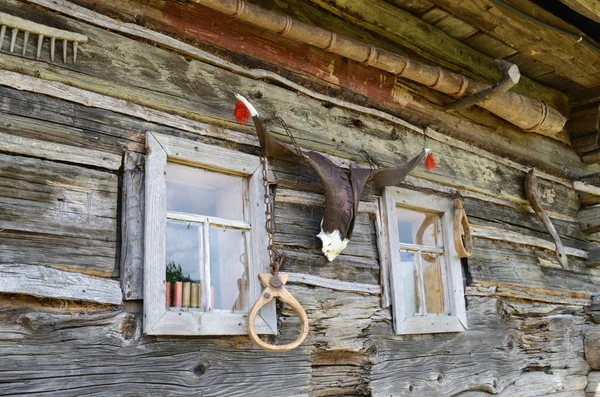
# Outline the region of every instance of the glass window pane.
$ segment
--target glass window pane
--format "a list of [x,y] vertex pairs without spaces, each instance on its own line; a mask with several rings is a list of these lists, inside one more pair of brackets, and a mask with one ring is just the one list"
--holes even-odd
[[438,314],[446,312],[445,304],[444,287],[442,267],[445,265],[445,260],[443,255],[428,254],[423,252],[421,262],[423,274],[425,297],[427,313],[432,314]]
[[173,163],[167,163],[166,172],[167,210],[201,215],[218,217],[231,220],[244,220],[243,209],[243,188],[244,178]]
[[440,233],[440,215],[397,207],[396,214],[398,226],[399,242],[404,243],[438,247],[442,247],[442,241]]
[[166,236],[166,243],[167,281],[173,282],[178,281],[184,281],[199,282],[200,278],[200,232],[198,226],[189,225],[167,221]]
[[420,313],[419,302],[419,297],[418,278],[416,270],[415,254],[411,252],[400,252],[400,256],[401,260],[400,269],[402,279],[404,296],[406,315],[411,316]]
[[215,228],[210,228],[210,257],[211,289],[213,309],[230,310],[248,312],[248,280],[245,250],[245,245],[244,232],[239,230]]

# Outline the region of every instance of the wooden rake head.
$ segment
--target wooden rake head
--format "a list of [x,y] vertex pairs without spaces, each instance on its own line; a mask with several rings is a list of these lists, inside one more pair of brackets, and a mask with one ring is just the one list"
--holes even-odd
[[51,62],[54,62],[56,40],[62,40],[63,54],[63,62],[67,64],[67,51],[69,42],[72,42],[73,54],[73,63],[76,63],[78,44],[88,42],[88,37],[84,35],[50,27],[4,13],[0,12],[0,51],[3,45],[6,34],[9,29],[12,31],[9,49],[11,53],[14,52],[17,36],[20,31],[24,31],[23,40],[22,56],[25,56],[27,52],[27,46],[30,34],[38,34],[36,60],[40,60],[44,38],[48,37],[50,40],[50,56]]

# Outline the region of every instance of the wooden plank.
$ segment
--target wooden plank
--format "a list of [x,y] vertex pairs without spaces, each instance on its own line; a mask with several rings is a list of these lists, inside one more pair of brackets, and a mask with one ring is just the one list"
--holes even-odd
[[580,307],[585,306],[590,306],[590,295],[579,293],[570,293],[558,292],[546,289],[502,283],[491,281],[489,282],[476,282],[466,288],[465,293],[467,296],[496,297],[514,300],[518,301],[523,300],[531,302],[538,302],[562,305],[572,305]]
[[36,265],[14,264],[0,264],[0,292],[18,294],[25,294],[38,297],[59,299],[76,300],[115,305],[122,305],[122,293],[118,281],[109,279],[90,276]]
[[446,12],[436,7],[434,7],[419,15],[420,18],[440,29],[452,37],[456,38],[458,40],[463,41],[467,38],[478,32],[478,30],[470,25]]
[[144,169],[145,173],[144,234],[144,328],[144,333],[150,333],[159,322],[166,310],[166,287],[165,283],[166,253],[166,180],[165,172],[167,159],[167,153],[149,131],[146,135],[146,144],[148,152]]
[[121,224],[121,278],[122,288],[125,300],[136,300],[143,299],[143,279],[144,237],[143,233],[144,227],[144,163],[145,157],[138,153],[127,151],[124,156],[123,165],[122,203]]
[[0,154],[0,231],[0,263],[24,263],[56,266],[102,276],[117,276],[119,271],[115,267],[117,231],[116,219],[117,215],[118,178],[114,174],[88,168],[25,157]]
[[585,261],[576,257],[569,257],[570,269],[562,269],[555,258],[554,252],[534,247],[477,237],[473,238],[473,255],[469,260],[469,271],[474,283],[501,283],[556,292],[572,293],[592,295],[600,291],[597,284],[600,280],[600,269],[586,268]]
[[[470,297],[468,304],[469,330],[460,333],[392,338],[387,337],[389,325],[385,323],[374,323],[369,329],[372,346],[377,352],[372,365],[370,386],[373,397],[411,395],[409,394],[428,396],[477,396],[483,393],[504,396],[536,396],[568,391],[574,393],[585,389],[588,367],[583,358],[583,346],[578,346],[574,352],[572,348],[582,341],[586,326],[583,316],[542,315],[524,318],[502,301],[488,298]],[[570,327],[575,332],[563,340],[564,327]],[[553,368],[549,372],[543,368]]]
[[582,44],[578,44],[575,39],[527,19],[502,5],[501,3],[490,0],[479,1],[475,0],[433,0],[435,4],[439,6],[499,40],[511,45],[522,53],[533,59],[550,67],[562,75],[570,78],[585,87],[591,88],[600,84],[600,75],[596,72],[600,66],[600,61],[594,53]]
[[[309,390],[310,369],[310,353],[301,349],[274,355],[255,347],[248,337],[188,338],[164,336],[158,339],[142,336],[141,314],[132,314],[119,310],[102,311],[86,314],[71,314],[65,310],[51,310],[14,307],[4,300],[0,316],[3,331],[20,336],[19,343],[0,343],[0,353],[4,359],[0,374],[3,385],[3,393],[14,394],[34,393],[51,397],[73,397],[89,394],[120,395],[126,387],[128,393],[139,395],[166,395],[175,396],[196,395],[220,397],[268,396],[275,390],[283,397],[307,395]],[[114,374],[117,368],[130,368],[121,374]]]
[[588,255],[588,259],[586,262],[586,266],[591,267],[600,267],[600,249],[598,248],[594,248],[589,251]]
[[597,1],[593,0],[559,0],[564,4],[565,4],[575,11],[579,13],[588,18],[600,23],[600,5]]
[[479,32],[461,41],[476,50],[493,58],[505,58],[518,52],[511,47],[483,32]]
[[297,283],[322,287],[334,290],[358,293],[363,293],[379,295],[381,292],[381,287],[377,285],[357,283],[347,282],[307,274],[295,273],[289,273],[289,283]]
[[[480,226],[472,226],[472,232],[474,237],[478,237],[495,240],[499,240],[514,243],[539,247],[552,251],[555,250],[555,246],[553,242],[539,238],[526,235],[492,227]],[[585,259],[588,259],[588,251],[567,247],[564,248],[567,255],[573,256]]]
[[590,207],[586,207],[579,211],[578,215],[579,221],[581,228],[584,233],[592,233],[600,231],[600,205]]
[[72,163],[91,165],[111,170],[115,170],[119,168],[121,164],[121,160],[120,156],[105,153],[95,150],[80,148],[74,148],[73,146],[47,142],[22,137],[0,131],[0,143],[4,152]]

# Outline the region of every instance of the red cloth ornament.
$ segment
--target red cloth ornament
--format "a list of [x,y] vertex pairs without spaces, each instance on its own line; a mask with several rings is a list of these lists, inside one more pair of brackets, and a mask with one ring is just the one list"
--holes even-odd
[[235,103],[235,109],[233,113],[234,117],[235,117],[237,122],[241,124],[245,125],[248,123],[250,116],[250,112],[246,107],[241,101],[237,100]]
[[431,170],[436,168],[436,166],[437,166],[432,152],[429,152],[426,158],[425,163],[425,167],[427,170]]

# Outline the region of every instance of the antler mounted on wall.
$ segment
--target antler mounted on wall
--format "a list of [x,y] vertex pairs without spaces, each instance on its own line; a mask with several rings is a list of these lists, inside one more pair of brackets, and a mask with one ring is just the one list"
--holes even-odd
[[372,179],[376,187],[392,186],[397,185],[403,181],[412,169],[427,157],[430,169],[434,164],[430,149],[425,149],[413,159],[397,167],[376,169],[350,167],[350,178],[342,169],[320,153],[312,152],[304,153],[298,148],[293,148],[278,141],[269,134],[262,119],[254,107],[242,95],[236,94],[236,98],[248,109],[253,120],[264,156],[269,158],[276,157],[299,157],[317,173],[322,181],[325,192],[325,209],[320,232],[317,236],[322,240],[322,251],[329,261],[333,261],[347,245],[351,238],[358,209],[360,196],[367,182]]
[[22,56],[26,56],[28,42],[30,34],[38,34],[36,58],[38,61],[41,57],[41,53],[44,37],[50,37],[50,59],[54,63],[56,40],[62,40],[63,54],[63,62],[67,64],[67,53],[68,43],[72,41],[73,53],[73,63],[76,63],[78,46],[79,43],[87,43],[88,37],[84,35],[50,27],[4,13],[0,12],[0,49],[2,48],[7,29],[12,29],[9,49],[11,53],[14,51],[16,41],[19,31],[24,31],[23,42]]

